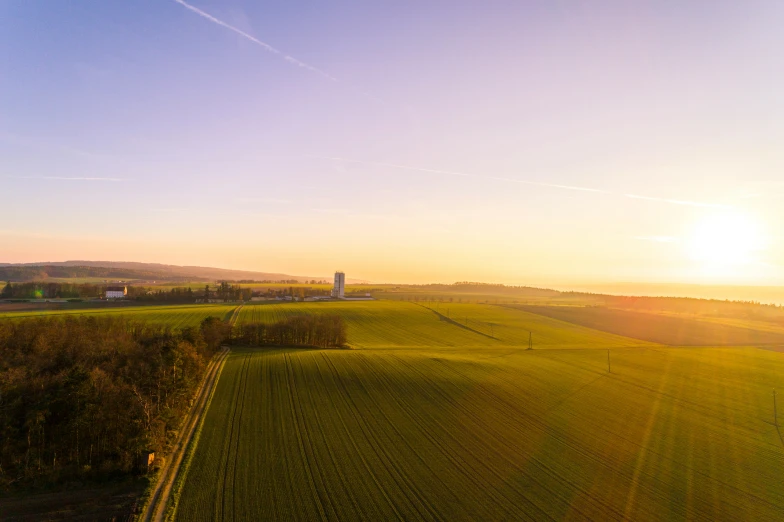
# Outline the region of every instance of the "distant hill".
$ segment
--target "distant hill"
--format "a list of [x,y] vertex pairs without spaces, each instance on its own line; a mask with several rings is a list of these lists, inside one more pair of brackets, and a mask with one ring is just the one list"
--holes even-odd
[[[14,264],[0,263],[0,280],[17,282],[24,281],[41,281],[51,278],[95,278],[137,280],[187,281],[243,280],[296,281],[305,282],[313,280],[331,280],[333,276],[301,276],[284,274],[224,269],[211,267],[181,266],[152,263],[103,261],[72,260],[74,261]],[[347,283],[359,283],[364,281],[353,279],[347,279]]]
[[145,271],[139,271],[126,269],[105,267],[35,265],[30,266],[0,266],[0,280],[15,282],[44,281],[48,279],[72,279],[95,278],[129,280],[135,279],[137,280],[156,279],[160,273]]

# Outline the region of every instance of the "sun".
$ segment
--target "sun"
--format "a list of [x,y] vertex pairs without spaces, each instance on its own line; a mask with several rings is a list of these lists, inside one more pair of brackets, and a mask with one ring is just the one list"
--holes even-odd
[[748,270],[750,265],[757,261],[756,257],[766,244],[765,236],[761,222],[749,215],[735,210],[726,210],[706,215],[696,222],[686,243],[689,257],[698,264],[703,275],[708,276],[741,276],[743,271]]

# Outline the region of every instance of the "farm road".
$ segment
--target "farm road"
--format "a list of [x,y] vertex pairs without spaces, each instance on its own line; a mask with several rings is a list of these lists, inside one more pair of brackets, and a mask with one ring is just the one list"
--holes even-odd
[[225,347],[211,362],[208,368],[203,381],[197,393],[196,401],[184,422],[184,426],[159,476],[158,481],[150,495],[150,499],[141,517],[144,522],[163,522],[165,515],[165,509],[168,503],[169,497],[184,457],[186,449],[206,408],[212,391],[218,379],[225,360],[230,350]]
[[239,316],[241,310],[244,304],[240,304],[237,308],[235,308],[233,312],[229,321],[230,325],[234,326]]

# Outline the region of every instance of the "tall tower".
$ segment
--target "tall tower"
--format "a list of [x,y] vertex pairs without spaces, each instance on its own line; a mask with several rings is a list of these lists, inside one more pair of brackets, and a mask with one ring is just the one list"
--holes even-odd
[[332,292],[332,297],[337,298],[344,298],[345,288],[345,274],[341,271],[335,272],[334,280],[334,284]]

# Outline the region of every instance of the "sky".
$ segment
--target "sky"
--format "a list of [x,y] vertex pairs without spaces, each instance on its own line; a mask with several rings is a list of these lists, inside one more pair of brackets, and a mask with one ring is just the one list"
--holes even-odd
[[784,285],[784,30],[784,3],[777,1],[417,1],[140,0],[135,2],[0,0],[0,263],[78,259],[158,262],[322,276],[341,268],[349,277],[380,282],[484,281],[517,284],[624,282]]

